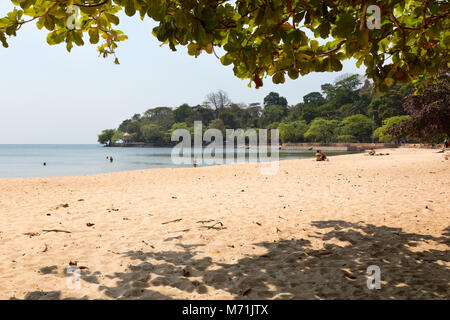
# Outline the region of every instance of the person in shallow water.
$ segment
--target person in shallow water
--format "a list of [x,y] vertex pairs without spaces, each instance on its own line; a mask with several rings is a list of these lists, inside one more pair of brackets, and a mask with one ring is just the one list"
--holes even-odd
[[112,164],[113,162],[114,161],[112,156],[110,156],[109,159]]
[[46,166],[47,165],[45,161],[43,164],[43,166]]

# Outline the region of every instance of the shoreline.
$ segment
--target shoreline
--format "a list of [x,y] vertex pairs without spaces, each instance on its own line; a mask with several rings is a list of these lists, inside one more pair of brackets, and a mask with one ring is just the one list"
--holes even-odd
[[[391,149],[400,147],[400,144],[392,143],[372,143],[368,142],[364,143],[309,143],[305,142],[299,143],[292,143],[288,142],[286,143],[282,143],[278,145],[279,150],[288,151],[308,151],[310,150],[321,149],[325,151],[363,151],[369,148],[382,149]],[[103,145],[104,148],[172,148],[176,146],[176,144],[171,145],[157,146],[151,143],[131,143],[127,144],[123,144]],[[249,144],[244,146],[233,146],[234,149],[250,149]],[[224,144],[222,148],[226,149],[228,145]],[[205,149],[208,145],[206,144],[201,146]],[[259,145],[252,148],[259,149]],[[271,146],[267,144],[266,148],[270,148]]]
[[[260,164],[241,163],[211,167],[152,169],[73,177],[27,178],[0,179],[0,240],[2,244],[0,255],[0,298],[35,299],[85,298],[90,299],[424,299],[450,299],[449,222],[450,176],[448,154],[437,154],[434,150],[412,149],[393,149],[389,156],[369,157],[362,154],[352,154],[335,157],[329,162],[316,162],[311,159],[292,159],[280,161],[278,174],[264,177],[259,171]],[[369,290],[366,285],[367,278],[366,269],[371,265],[380,266],[382,274],[382,290]],[[80,289],[67,287],[67,269],[71,261],[82,267]]]
[[[0,181],[7,179],[40,179],[63,178],[86,177],[93,176],[98,176],[118,173],[135,172],[151,170],[160,169],[162,170],[167,169],[186,169],[193,168],[192,166],[186,167],[175,166],[173,167],[163,167],[165,168],[158,167],[142,169],[115,171],[103,173],[98,173],[79,175],[55,176],[31,177],[0,177]],[[228,165],[239,164],[250,164],[254,165],[270,163],[276,161],[281,161],[304,160],[310,160],[315,157],[304,157],[302,158],[286,158],[277,160],[260,162],[251,162],[245,161],[242,163],[235,162],[219,164],[208,165],[200,166],[197,168],[212,167],[219,167]],[[336,158],[334,157],[363,153],[358,151],[340,154],[336,154],[326,155],[330,158]],[[341,151],[329,151],[338,153]],[[302,149],[297,151],[303,151]]]

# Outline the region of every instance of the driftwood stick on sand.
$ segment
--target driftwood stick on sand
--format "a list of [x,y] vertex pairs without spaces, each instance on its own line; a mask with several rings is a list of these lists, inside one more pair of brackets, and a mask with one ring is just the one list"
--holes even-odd
[[161,224],[163,225],[171,223],[174,223],[182,221],[182,219],[175,219],[175,220],[164,222]]
[[45,232],[49,232],[64,233],[71,233],[70,231],[55,229],[50,229],[48,230],[44,229],[41,231]]

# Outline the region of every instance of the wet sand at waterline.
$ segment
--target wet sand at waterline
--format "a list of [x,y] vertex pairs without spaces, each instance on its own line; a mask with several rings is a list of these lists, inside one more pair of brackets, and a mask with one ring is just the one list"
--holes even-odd
[[[35,299],[95,298],[106,299],[450,299],[450,159],[448,154],[440,154],[433,150],[395,149],[387,156],[373,157],[357,154],[334,157],[328,162],[316,162],[309,159],[281,161],[278,174],[270,176],[261,175],[259,166],[268,164],[235,164],[213,167],[145,170],[76,177],[0,179],[0,298]],[[379,266],[381,271],[381,290],[368,290],[366,269],[372,265]],[[66,270],[71,262],[81,268],[80,289],[70,282]]]

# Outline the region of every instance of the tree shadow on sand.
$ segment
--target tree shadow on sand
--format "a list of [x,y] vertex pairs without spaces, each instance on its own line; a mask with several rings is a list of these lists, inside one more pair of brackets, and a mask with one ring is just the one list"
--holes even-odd
[[[401,228],[381,227],[359,223],[351,223],[343,221],[316,221],[311,224],[316,230],[314,237],[323,242],[325,246],[319,250],[314,250],[309,240],[284,240],[253,244],[267,249],[264,255],[248,255],[234,263],[217,263],[210,257],[199,258],[203,245],[178,245],[181,251],[146,252],[140,251],[124,251],[123,255],[137,261],[128,272],[115,273],[106,277],[117,280],[115,287],[99,286],[99,290],[114,299],[169,299],[177,293],[195,293],[199,299],[206,299],[214,291],[223,293],[222,297],[230,297],[236,299],[450,299],[450,270],[446,265],[450,259],[449,243],[450,227],[445,228],[441,237],[402,232]],[[381,271],[381,289],[367,289],[367,268],[372,265],[378,266]],[[417,246],[424,243],[443,250],[434,249],[422,251]],[[160,286],[164,286],[165,295],[158,293]]]

